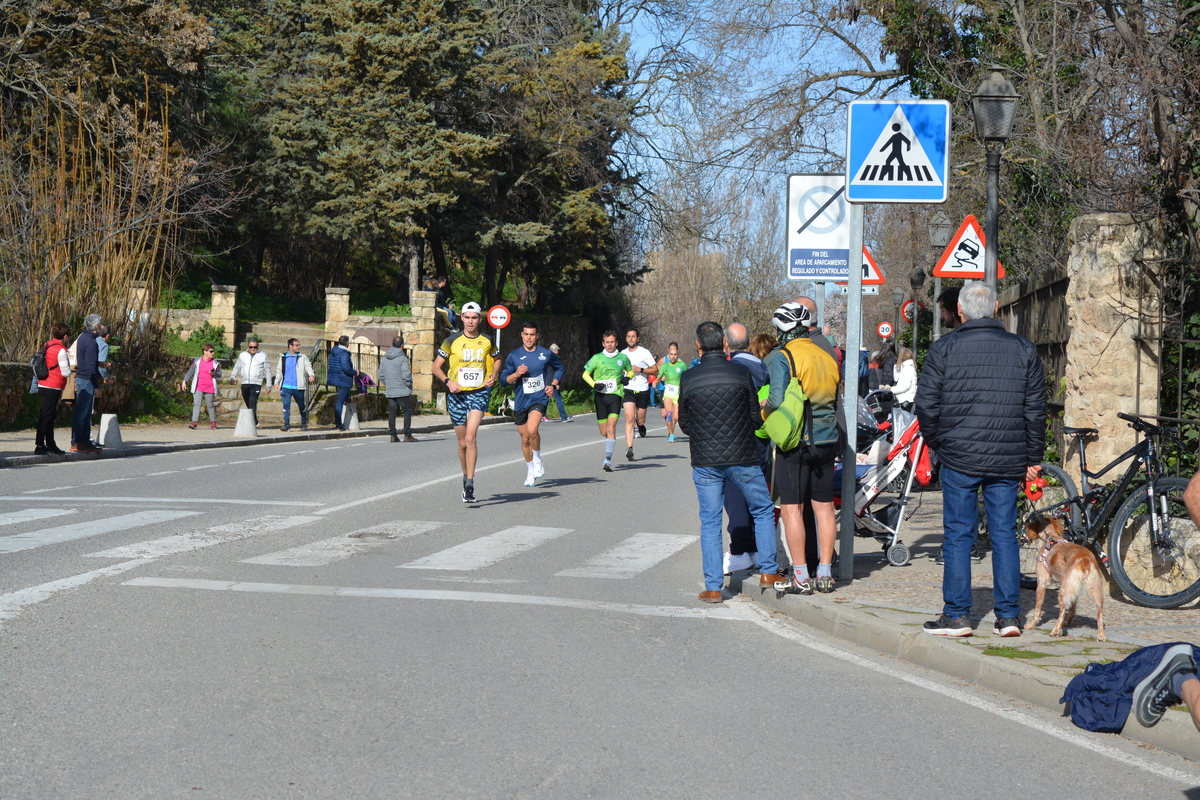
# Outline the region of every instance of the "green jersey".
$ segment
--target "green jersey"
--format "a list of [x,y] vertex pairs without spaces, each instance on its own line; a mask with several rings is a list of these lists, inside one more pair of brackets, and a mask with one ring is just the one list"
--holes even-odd
[[688,369],[688,364],[682,360],[678,360],[672,364],[669,360],[665,360],[659,367],[658,376],[663,383],[676,386],[680,384],[681,375]]
[[599,394],[611,394],[623,397],[624,388],[619,379],[632,371],[632,364],[627,355],[616,351],[610,356],[604,350],[590,358],[584,367],[584,371],[591,374],[595,382],[595,391]]

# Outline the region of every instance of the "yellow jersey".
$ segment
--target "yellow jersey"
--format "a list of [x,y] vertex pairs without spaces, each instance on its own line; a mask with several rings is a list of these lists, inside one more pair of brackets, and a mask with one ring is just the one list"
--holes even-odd
[[485,388],[485,384],[493,369],[499,351],[488,337],[480,335],[469,337],[460,332],[452,335],[443,341],[436,354],[446,360],[444,371],[448,379],[457,382],[464,391],[472,391]]

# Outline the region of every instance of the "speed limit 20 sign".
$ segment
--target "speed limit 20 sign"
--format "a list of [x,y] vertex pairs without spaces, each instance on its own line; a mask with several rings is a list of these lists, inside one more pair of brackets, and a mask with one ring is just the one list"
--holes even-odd
[[878,335],[882,338],[887,338],[892,335],[893,330],[892,325],[886,321],[880,323],[877,329]]
[[506,327],[512,319],[509,311],[504,305],[495,305],[488,310],[487,317],[489,325],[494,329],[498,330]]

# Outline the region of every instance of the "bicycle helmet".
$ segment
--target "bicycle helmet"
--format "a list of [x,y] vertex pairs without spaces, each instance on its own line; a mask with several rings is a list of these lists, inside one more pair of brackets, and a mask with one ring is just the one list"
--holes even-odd
[[782,333],[793,333],[798,326],[808,326],[811,320],[811,313],[807,307],[797,302],[786,302],[773,312],[772,321],[773,326]]

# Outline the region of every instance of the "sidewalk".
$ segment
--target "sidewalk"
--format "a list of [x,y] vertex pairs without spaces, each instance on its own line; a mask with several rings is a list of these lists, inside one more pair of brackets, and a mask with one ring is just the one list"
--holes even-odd
[[[1116,661],[1145,645],[1175,641],[1200,642],[1200,599],[1178,609],[1149,609],[1107,595],[1103,604],[1107,642],[1096,642],[1095,609],[1089,597],[1081,599],[1068,637],[1049,637],[1058,613],[1056,588],[1047,591],[1042,626],[1012,639],[992,636],[991,554],[972,567],[975,631],[973,638],[953,639],[923,633],[922,624],[940,614],[942,567],[933,560],[941,541],[941,493],[915,493],[909,508],[917,510],[902,528],[902,538],[914,554],[910,566],[890,567],[875,539],[855,538],[855,580],[849,585],[839,584],[831,595],[791,596],[760,588],[757,575],[739,571],[730,577],[730,590],[834,636],[1061,713],[1063,706],[1058,702],[1070,678],[1082,671],[1089,662]],[[1130,720],[1122,735],[1200,761],[1200,735],[1185,712],[1172,710],[1156,727],[1147,729]],[[1035,602],[1033,590],[1022,590],[1022,625]]]
[[[387,435],[387,419],[362,422],[360,431],[340,432],[330,426],[311,425],[308,432],[300,432],[298,423],[287,433],[280,431],[278,425],[260,424],[256,438],[234,438],[235,417],[219,420],[217,430],[210,430],[206,420],[195,430],[190,430],[185,422],[120,425],[124,446],[118,449],[106,448],[100,453],[68,453],[63,456],[33,456],[35,430],[0,432],[0,468],[75,461],[130,457],[213,448],[235,447],[291,441],[307,441]],[[448,414],[422,414],[413,417],[413,434],[418,435],[452,430]],[[59,447],[67,451],[71,434],[69,428],[55,428],[55,436]],[[485,417],[483,425],[511,423],[511,417]]]

